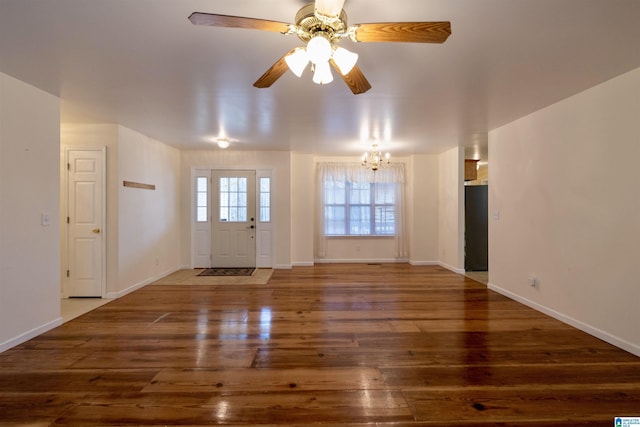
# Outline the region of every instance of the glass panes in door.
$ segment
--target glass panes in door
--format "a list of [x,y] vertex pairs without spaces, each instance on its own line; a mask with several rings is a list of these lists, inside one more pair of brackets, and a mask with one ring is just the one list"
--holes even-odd
[[219,221],[224,222],[247,222],[247,178],[241,177],[221,177],[219,183]]

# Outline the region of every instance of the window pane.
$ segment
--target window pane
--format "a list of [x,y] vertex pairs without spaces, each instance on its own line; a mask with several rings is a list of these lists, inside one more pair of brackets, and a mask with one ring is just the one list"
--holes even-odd
[[261,177],[260,180],[260,192],[263,193],[269,193],[270,191],[270,178],[268,177]]
[[260,221],[263,222],[270,222],[270,208],[268,207],[261,207],[260,210]]
[[353,206],[353,204],[350,208],[350,235],[367,235],[371,234],[371,211],[369,206]]
[[375,204],[394,204],[394,184],[390,184],[375,184]]
[[208,177],[196,177],[196,222],[208,222]]
[[370,194],[371,196],[370,184],[366,183],[351,183],[350,200],[350,204],[370,204]]
[[206,177],[197,177],[197,187],[196,191],[199,192],[206,192],[207,190],[207,185],[208,181]]
[[330,235],[344,235],[346,231],[346,225],[345,208],[342,206],[325,206],[325,234]]
[[247,179],[240,177],[220,177],[220,184],[219,198],[220,210],[220,221],[243,222],[247,221]]
[[271,178],[267,177],[261,177],[259,181],[260,193],[259,222],[270,222],[270,205],[271,193],[270,195]]
[[197,210],[197,221],[200,222],[207,222],[207,208],[205,207],[198,207]]
[[325,202],[328,204],[344,204],[346,201],[346,187],[345,183],[341,182],[335,182],[331,181],[325,183]]
[[386,235],[391,235],[395,234],[395,208],[392,206],[377,206],[375,209],[375,234]]

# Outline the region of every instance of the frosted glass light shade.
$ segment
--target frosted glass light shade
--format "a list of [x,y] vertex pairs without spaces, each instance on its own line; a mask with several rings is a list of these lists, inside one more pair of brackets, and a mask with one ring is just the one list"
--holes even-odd
[[347,75],[351,71],[355,65],[358,59],[358,54],[352,52],[339,46],[333,53],[333,58],[340,71],[343,75]]
[[290,69],[297,77],[301,76],[309,61],[307,54],[304,48],[296,48],[293,53],[285,57],[285,61]]
[[332,48],[330,43],[324,36],[320,35],[316,35],[307,43],[307,47],[306,52],[308,58],[313,64],[318,64],[326,62],[331,58],[332,54]]
[[333,78],[328,61],[324,61],[326,62],[319,63],[315,65],[315,69],[313,78],[313,82],[317,84],[327,84],[333,81]]

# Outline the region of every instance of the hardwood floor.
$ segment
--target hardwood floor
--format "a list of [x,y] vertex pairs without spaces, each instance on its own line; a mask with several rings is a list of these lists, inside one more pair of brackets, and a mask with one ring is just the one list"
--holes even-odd
[[394,265],[324,265],[275,271],[268,285],[175,286],[151,285],[110,303],[0,355],[0,426],[216,425],[238,425],[411,426],[444,425],[454,426],[503,425],[526,426],[613,426],[614,416],[640,416],[640,359],[588,335],[493,292],[477,282],[441,268]]

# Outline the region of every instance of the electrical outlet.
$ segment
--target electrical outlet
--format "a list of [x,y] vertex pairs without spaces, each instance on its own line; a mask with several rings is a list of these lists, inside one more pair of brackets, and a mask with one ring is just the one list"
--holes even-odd
[[529,284],[531,287],[535,287],[537,284],[537,280],[536,276],[532,274],[532,275],[529,276]]

